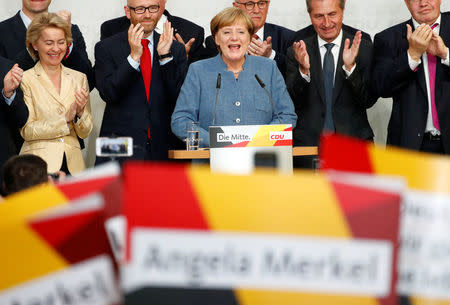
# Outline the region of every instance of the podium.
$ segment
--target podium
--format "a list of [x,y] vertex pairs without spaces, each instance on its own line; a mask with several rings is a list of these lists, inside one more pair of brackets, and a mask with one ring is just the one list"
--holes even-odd
[[264,166],[277,168],[280,173],[288,174],[292,174],[293,170],[292,151],[292,125],[284,124],[278,125],[255,125],[233,126],[212,126],[209,128],[210,144],[210,167],[212,172],[216,172],[236,174],[248,174],[252,172],[256,166]]

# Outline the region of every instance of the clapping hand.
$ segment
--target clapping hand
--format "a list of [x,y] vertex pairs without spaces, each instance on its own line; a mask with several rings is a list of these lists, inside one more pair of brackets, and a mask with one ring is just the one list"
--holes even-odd
[[89,94],[88,93],[85,89],[80,89],[75,92],[75,93],[76,113],[79,118],[82,116],[86,105],[88,101]]
[[144,35],[144,27],[139,23],[135,25],[131,24],[128,31],[128,40],[130,47],[130,55],[133,60],[137,62],[139,62],[142,54],[143,52],[143,47],[141,41]]
[[448,49],[443,40],[439,35],[433,31],[432,32],[432,38],[428,47],[427,52],[428,53],[441,58],[442,59],[446,59],[447,57]]
[[71,13],[69,11],[65,10],[61,10],[60,12],[59,10],[56,14],[63,19],[68,23],[68,24],[70,28],[72,24],[71,23]]
[[179,33],[176,33],[175,36],[176,40],[184,45],[186,53],[187,58],[189,55],[190,50],[192,46],[195,41],[195,38],[191,38],[186,44]]
[[18,64],[15,64],[9,72],[5,75],[4,80],[4,93],[5,97],[10,98],[14,93],[14,92],[19,86],[22,79],[23,74],[23,70],[20,68]]
[[411,26],[407,23],[407,39],[409,43],[409,47],[408,52],[412,59],[416,61],[419,61],[424,52],[427,51],[433,36],[433,32],[430,26],[426,24],[422,24],[417,27],[413,33]]
[[268,58],[269,58],[272,53],[272,45],[271,40],[273,39],[269,36],[265,41],[260,41],[259,39],[253,38],[252,39],[248,49],[248,53],[251,55],[258,56],[262,56]]
[[158,55],[165,55],[169,53],[174,39],[174,33],[173,35],[174,30],[171,26],[171,23],[168,21],[166,21],[163,26],[163,32],[160,37],[157,47],[157,51]]
[[350,71],[354,66],[359,52],[360,42],[361,44],[362,35],[361,31],[357,31],[355,35],[351,47],[350,44],[350,39],[346,38],[345,42],[342,56],[346,71]]
[[309,55],[306,48],[306,45],[303,40],[298,41],[300,42],[294,42],[293,45],[293,49],[295,58],[299,64],[301,73],[306,74],[304,75],[309,75],[310,68],[310,64]]

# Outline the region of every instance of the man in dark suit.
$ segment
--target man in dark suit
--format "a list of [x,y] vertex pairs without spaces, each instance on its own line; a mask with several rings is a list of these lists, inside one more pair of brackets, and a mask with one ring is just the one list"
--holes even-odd
[[440,13],[441,0],[418,1],[414,0],[405,0],[406,5],[412,15],[411,19],[380,32],[375,36],[374,47],[373,85],[375,92],[384,97],[393,97],[393,107],[388,129],[388,144],[425,152],[450,154],[450,64],[448,46],[450,42],[450,13]]
[[[25,47],[26,32],[29,25],[36,15],[48,11],[51,0],[36,1],[28,0],[22,0],[22,9],[14,16],[0,23],[0,37],[3,37],[0,41],[0,55],[18,63],[21,68],[25,71],[34,66],[35,62],[29,54]],[[71,13],[66,11],[61,11],[57,13],[70,24],[72,29],[73,43],[70,48],[70,52],[67,57],[63,62],[65,66],[81,72],[87,75],[89,86],[91,90],[95,87],[95,77],[92,65],[88,58],[84,39],[77,25],[71,24]]]
[[[165,11],[166,0],[161,1],[161,12],[163,12],[160,19],[157,24],[155,30],[158,34],[162,33],[163,24],[167,21],[171,22],[176,40],[184,45],[188,56],[189,62],[193,62],[203,58],[204,50],[203,44],[204,40],[204,30],[201,26],[180,17],[171,15],[166,9]],[[101,26],[101,40],[123,31],[128,30],[130,23],[126,16],[125,16],[105,21]]]
[[[125,13],[131,24],[128,31],[122,32],[101,41],[95,47],[97,87],[103,100],[106,102],[106,106],[101,129],[100,136],[111,137],[119,136],[132,137],[134,144],[134,154],[133,159],[148,160],[168,160],[168,148],[174,145],[177,140],[170,130],[170,117],[173,111],[186,68],[186,55],[184,47],[179,43],[173,40],[173,30],[168,21],[164,25],[163,33],[159,35],[154,29],[162,13],[161,6],[164,0],[128,0],[125,9]],[[97,158],[97,164],[106,161],[102,158]],[[143,37],[149,40],[141,45]],[[147,77],[151,70],[151,82]]]
[[[376,102],[377,97],[372,94],[369,80],[373,48],[369,35],[342,24],[345,5],[345,0],[306,0],[308,10],[313,28],[308,27],[296,33],[293,46],[287,51],[287,71],[286,80],[288,89],[294,103],[298,118],[297,126],[294,130],[294,146],[315,146],[319,144],[319,138],[322,132],[335,132],[367,140],[373,140],[373,132],[368,122],[366,110]],[[295,160],[297,165],[303,167],[312,167],[309,158]]]
[[[278,25],[267,23],[266,20],[270,3],[270,0],[261,0],[256,2],[249,0],[235,0],[232,5],[247,12],[250,16],[253,22],[255,29],[255,34],[250,44],[248,51],[249,55],[262,56],[275,60],[280,71],[285,75],[286,67],[286,52],[291,43],[294,33],[293,31]],[[212,57],[218,54],[218,50],[212,36],[208,36],[205,42],[207,57]]]
[[4,194],[3,189],[2,191],[3,180],[1,172],[2,165],[12,156],[18,154],[23,142],[18,129],[24,126],[28,118],[28,110],[23,100],[23,94],[19,87],[22,78],[23,70],[19,68],[17,64],[15,65],[6,58],[0,57],[0,79],[2,80],[0,83],[1,88],[0,103],[0,137],[1,141],[0,146],[0,194]]

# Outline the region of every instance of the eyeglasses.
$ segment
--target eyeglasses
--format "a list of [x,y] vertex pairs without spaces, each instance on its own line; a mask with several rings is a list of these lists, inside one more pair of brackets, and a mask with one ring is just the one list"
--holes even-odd
[[265,9],[267,7],[268,1],[260,1],[256,2],[250,1],[244,3],[242,2],[234,1],[237,3],[245,6],[246,9],[249,10],[249,11],[254,9],[255,5],[257,5],[259,9]]
[[132,10],[137,14],[144,14],[148,9],[149,13],[155,13],[159,11],[160,10],[160,6],[158,3],[157,5],[153,5],[146,7],[143,6],[135,7],[128,6],[128,8]]

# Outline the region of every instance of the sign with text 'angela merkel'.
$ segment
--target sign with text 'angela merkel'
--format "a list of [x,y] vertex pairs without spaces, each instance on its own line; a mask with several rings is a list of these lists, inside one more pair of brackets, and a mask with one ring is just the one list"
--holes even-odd
[[[144,299],[152,300],[153,304],[243,304],[339,304],[395,304],[396,297],[394,292],[397,238],[401,187],[387,191],[344,183],[311,174],[300,174],[294,177],[280,177],[269,171],[248,176],[215,175],[205,168],[133,163],[124,168],[124,196],[123,209],[127,222],[127,260],[121,267],[121,281],[126,294],[126,304],[139,304]],[[158,179],[148,179],[144,177],[158,177]]]

